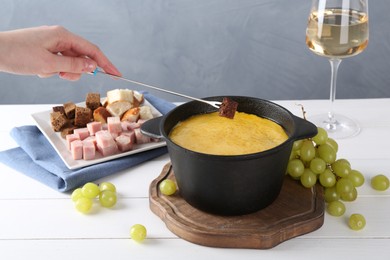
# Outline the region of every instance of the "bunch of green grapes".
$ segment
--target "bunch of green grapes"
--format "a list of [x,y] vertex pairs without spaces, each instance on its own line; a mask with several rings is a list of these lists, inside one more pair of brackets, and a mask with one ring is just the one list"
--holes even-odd
[[100,205],[104,207],[108,207],[108,208],[112,207],[116,204],[117,200],[116,189],[115,185],[109,182],[103,182],[99,185],[91,182],[88,182],[80,188],[75,189],[72,193],[71,198],[75,205],[76,209],[82,213],[86,214],[90,212],[92,208],[94,199],[98,198]]
[[293,147],[287,169],[287,173],[294,179],[299,180],[304,187],[310,188],[319,183],[324,189],[324,198],[327,204],[327,212],[333,216],[342,216],[345,212],[345,201],[350,202],[356,200],[358,193],[357,188],[363,185],[365,181],[363,174],[359,171],[352,168],[350,162],[345,159],[337,159],[338,145],[336,141],[329,137],[325,129],[318,127],[318,131],[317,135],[310,139],[299,140],[294,142]]

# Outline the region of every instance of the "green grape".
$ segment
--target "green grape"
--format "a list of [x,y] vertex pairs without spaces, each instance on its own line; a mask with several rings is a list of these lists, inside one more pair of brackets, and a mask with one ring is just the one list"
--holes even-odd
[[347,177],[351,171],[351,167],[349,163],[347,163],[342,159],[338,159],[340,160],[337,160],[333,163],[331,165],[333,172],[338,176],[344,178],[342,177]]
[[325,171],[319,175],[319,180],[320,184],[324,187],[331,187],[335,185],[336,183],[336,178],[332,171],[328,169],[325,169]]
[[329,203],[328,202],[327,208],[327,212],[332,216],[337,216],[337,217],[341,216],[345,213],[346,209],[345,204],[340,201],[333,201]]
[[159,185],[160,192],[165,195],[172,195],[176,192],[177,188],[176,183],[173,181],[169,179],[164,179]]
[[99,195],[99,199],[100,205],[102,205],[104,207],[112,207],[116,204],[117,200],[117,197],[116,192],[115,192],[111,190],[103,190]]
[[389,181],[388,177],[382,174],[378,174],[380,175],[377,175],[372,178],[371,179],[371,185],[373,189],[380,191],[384,191],[388,189],[390,184],[389,185]]
[[295,151],[300,149],[302,145],[303,141],[304,140],[296,140],[298,141],[294,141],[292,150]]
[[354,187],[359,187],[363,185],[365,181],[365,179],[362,173],[356,170],[351,170],[351,171],[347,177],[353,183]]
[[320,158],[314,158],[314,159],[310,161],[310,169],[313,173],[318,174],[320,174],[324,172],[326,168],[326,164],[324,160]]
[[115,185],[110,182],[103,182],[99,184],[99,187],[100,191],[109,190],[115,192],[116,192],[116,188]]
[[335,162],[336,158],[336,152],[333,148],[333,147],[327,144],[322,144],[324,145],[320,145],[317,149],[318,153],[318,156],[326,162],[326,163],[331,164]]
[[354,187],[353,184],[349,179],[345,178],[342,178],[338,180],[336,184],[336,189],[337,193],[341,195],[341,194],[346,193],[352,192]]
[[333,201],[338,201],[340,199],[340,195],[337,193],[336,188],[334,185],[333,187],[325,188],[324,193],[324,198],[327,203],[329,203]]
[[84,197],[81,197],[75,202],[75,206],[78,211],[85,214],[90,212],[92,208],[93,204],[93,203],[92,199]]
[[307,188],[311,188],[312,187],[316,184],[317,178],[316,174],[311,171],[311,170],[306,168],[300,178],[300,181],[303,186]]
[[81,188],[78,188],[76,189],[72,192],[71,197],[72,201],[75,202],[80,198],[83,197],[82,191]]
[[340,196],[340,198],[344,201],[346,201],[351,202],[356,200],[358,193],[357,194],[357,189],[354,187],[351,192],[347,193],[342,193]]
[[141,242],[145,239],[147,235],[147,231],[145,227],[142,225],[140,224],[136,224],[132,226],[130,230],[130,236],[133,240],[137,242]]
[[86,183],[81,189],[82,189],[82,193],[84,197],[91,199],[95,198],[99,195],[100,191],[99,187],[95,183],[89,182],[90,183]]
[[363,229],[366,225],[366,221],[364,216],[360,214],[356,214],[356,213],[350,216],[348,223],[349,227],[353,230],[359,230]]
[[315,156],[316,153],[315,148],[312,141],[308,140],[304,140],[301,147],[299,151],[300,151],[300,156],[301,160],[308,162],[312,160]]
[[295,159],[299,157],[299,150],[292,150],[290,154],[290,156],[289,160]]
[[287,167],[287,172],[290,176],[295,178],[300,177],[303,173],[305,168],[303,163],[301,160],[297,159],[293,159],[289,161]]
[[315,135],[312,139],[317,145],[321,145],[325,143],[326,142],[328,138],[328,134],[324,128],[318,127],[317,128],[318,132],[317,135]]
[[330,138],[329,137],[325,143],[326,144],[332,147],[337,154],[338,151],[338,144],[334,139]]
[[350,162],[346,159],[344,158],[340,158],[342,159],[338,159],[339,164],[340,163],[344,163],[351,167],[351,166]]

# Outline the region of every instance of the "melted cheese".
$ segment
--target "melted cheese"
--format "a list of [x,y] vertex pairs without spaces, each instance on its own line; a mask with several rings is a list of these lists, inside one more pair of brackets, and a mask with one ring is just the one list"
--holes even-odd
[[177,124],[171,131],[169,135],[170,139],[175,143],[187,149],[202,153],[218,155],[239,155],[259,152],[267,150],[277,146],[287,140],[288,137],[282,127],[273,121],[250,114],[240,112],[236,112],[234,119],[219,116],[217,111],[214,113],[195,115]]

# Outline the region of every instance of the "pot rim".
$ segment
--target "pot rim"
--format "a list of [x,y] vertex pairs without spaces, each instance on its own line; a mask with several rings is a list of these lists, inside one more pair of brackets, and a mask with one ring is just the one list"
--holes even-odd
[[[293,119],[298,117],[294,115],[288,110],[282,106],[271,101],[259,98],[246,96],[214,96],[202,98],[208,100],[222,100],[222,98],[227,97],[234,99],[235,98],[245,98],[255,100],[273,105],[286,112],[289,116],[293,124],[294,128],[290,135],[286,132],[288,139],[282,143],[270,149],[258,152],[246,154],[234,155],[219,155],[203,153],[190,150],[179,145],[173,142],[169,137],[169,133],[166,133],[164,129],[164,124],[167,118],[172,114],[183,106],[187,106],[193,104],[199,103],[199,101],[190,101],[182,104],[176,107],[163,116],[163,120],[161,120],[160,125],[160,133],[164,138],[166,142],[169,142],[170,146],[176,149],[180,149],[187,153],[189,153],[201,158],[213,159],[218,160],[249,160],[260,157],[263,157],[279,152],[279,150],[283,149],[293,141],[297,140],[296,131],[297,124],[296,120]],[[273,121],[277,123],[275,120],[269,117],[263,117]],[[281,125],[285,131],[287,130],[279,123],[277,124]]]

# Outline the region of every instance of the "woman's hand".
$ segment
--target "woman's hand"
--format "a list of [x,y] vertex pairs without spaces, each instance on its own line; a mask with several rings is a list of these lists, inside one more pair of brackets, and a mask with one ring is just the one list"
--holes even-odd
[[120,76],[121,74],[116,68],[101,51],[97,46],[79,36],[72,33],[60,26],[41,26],[43,27],[29,28],[10,31],[0,32],[0,71],[16,74],[33,75],[37,75],[40,77],[48,77],[58,73],[61,78],[71,80],[78,80],[82,73],[91,72],[98,66],[108,73]]

